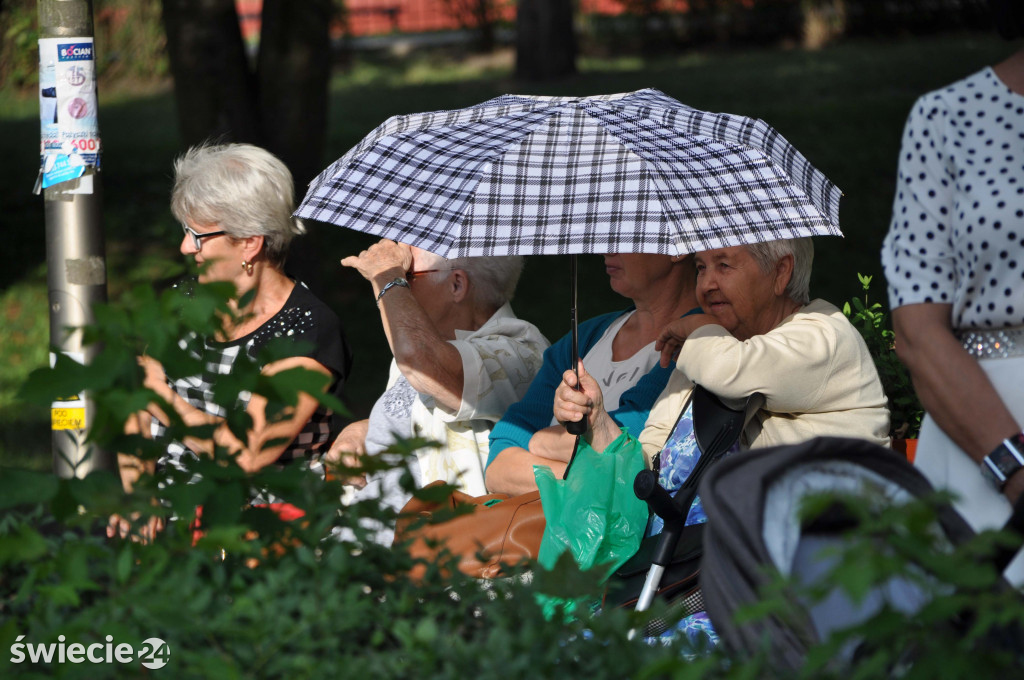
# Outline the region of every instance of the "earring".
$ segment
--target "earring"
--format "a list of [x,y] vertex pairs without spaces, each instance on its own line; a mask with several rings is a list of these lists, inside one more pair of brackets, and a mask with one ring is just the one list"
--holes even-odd
[[241,264],[242,269],[248,274],[251,275],[253,272],[254,266],[252,262],[245,260],[243,260]]

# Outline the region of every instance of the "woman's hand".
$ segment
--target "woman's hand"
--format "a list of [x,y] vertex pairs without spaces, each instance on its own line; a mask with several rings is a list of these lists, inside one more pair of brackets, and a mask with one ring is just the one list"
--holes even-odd
[[568,370],[563,373],[563,382],[556,390],[553,410],[556,419],[560,422],[577,422],[585,419],[588,426],[585,436],[595,450],[601,451],[621,433],[618,426],[604,408],[603,395],[597,381],[585,371],[582,360],[578,365],[579,380],[575,371]]
[[590,426],[589,417],[603,411],[603,395],[597,382],[585,371],[582,361],[579,361],[579,380],[577,381],[576,372],[568,370],[563,373],[563,381],[556,390],[553,410],[556,420],[562,423],[571,422],[577,422],[586,418]]
[[683,344],[690,334],[702,326],[719,323],[713,316],[706,314],[692,314],[673,321],[664,328],[655,343],[655,350],[661,353],[660,363],[661,367],[666,368],[676,360]]
[[[164,518],[153,516],[149,517],[147,521],[140,526],[138,524],[140,513],[134,513],[128,518],[115,514],[110,517],[106,531],[107,537],[124,539],[129,537],[132,542],[144,544],[149,544],[155,539],[156,535],[164,529]],[[132,532],[134,526],[138,526],[138,532]]]
[[[368,429],[368,419],[348,424],[339,434],[324,457],[331,466],[339,466],[350,469],[361,467],[361,457],[366,454],[365,445],[365,440]],[[357,488],[363,488],[367,482],[365,475],[345,476],[341,483],[351,485]]]
[[167,380],[166,375],[161,363],[149,356],[144,355],[137,358],[138,365],[143,368],[144,372],[143,387],[158,393],[162,396],[167,390]]
[[406,272],[412,267],[412,251],[408,245],[396,242],[389,239],[383,239],[362,252],[357,256],[350,256],[340,260],[343,266],[355,268],[364,278],[373,283],[405,276]]

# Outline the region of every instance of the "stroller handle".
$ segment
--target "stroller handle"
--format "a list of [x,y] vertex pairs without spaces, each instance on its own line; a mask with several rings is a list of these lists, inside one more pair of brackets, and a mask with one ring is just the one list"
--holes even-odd
[[658,475],[652,470],[643,470],[637,474],[634,483],[634,492],[638,499],[646,501],[651,511],[658,515],[666,524],[680,522],[684,522],[685,518],[672,501],[671,495],[658,483]]

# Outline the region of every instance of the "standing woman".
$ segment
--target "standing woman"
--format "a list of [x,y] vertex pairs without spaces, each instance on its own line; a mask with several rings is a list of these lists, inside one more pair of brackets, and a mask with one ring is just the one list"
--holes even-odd
[[[229,303],[233,314],[224,316],[220,330],[214,337],[183,337],[178,343],[204,364],[201,375],[171,377],[153,357],[139,358],[145,370],[144,386],[156,392],[188,426],[216,425],[212,439],[186,438],[184,442],[171,441],[159,464],[180,465],[181,457],[212,453],[216,445],[227,449],[243,469],[250,473],[270,465],[312,458],[327,448],[338,431],[332,426],[333,414],[309,394],[300,393],[297,405],[271,421],[264,412],[268,401],[260,394],[240,393],[235,407],[248,411],[253,425],[243,440],[235,437],[224,423],[227,411],[211,399],[218,376],[228,374],[243,352],[255,359],[262,347],[279,336],[300,342],[297,355],[262,365],[263,375],[299,367],[327,375],[325,391],[339,398],[352,361],[338,317],[304,286],[282,273],[290,239],[304,231],[300,222],[292,216],[294,205],[292,177],[286,166],[269,152],[246,143],[194,147],[176,161],[171,208],[184,230],[180,251],[200,266],[199,283],[230,282],[237,291]],[[170,418],[154,404],[128,427],[163,438]],[[142,469],[138,459],[120,455],[122,479],[128,491]]]
[[[922,426],[915,463],[937,488],[951,489],[959,496],[954,506],[976,530],[1003,526],[1024,487],[1024,273],[1024,48],[1002,62],[918,99],[904,130],[892,223],[882,250],[899,356],[907,365],[927,415]],[[996,24],[1007,39],[1024,37],[1024,6],[1017,0],[990,0]],[[1019,554],[1004,574],[1016,585],[1024,584],[1024,559]]]

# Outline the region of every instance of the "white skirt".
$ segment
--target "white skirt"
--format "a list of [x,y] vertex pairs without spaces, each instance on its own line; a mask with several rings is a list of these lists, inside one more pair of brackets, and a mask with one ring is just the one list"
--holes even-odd
[[[959,496],[954,505],[967,522],[977,531],[1002,527],[1011,514],[1011,505],[1003,494],[997,491],[981,474],[979,464],[958,448],[934,422],[931,417],[926,415],[921,430],[914,464],[937,489],[949,489]],[[1024,357],[978,360],[980,365],[1018,423],[1024,423]],[[1016,587],[1024,586],[1024,550],[1014,558],[1003,575]]]

